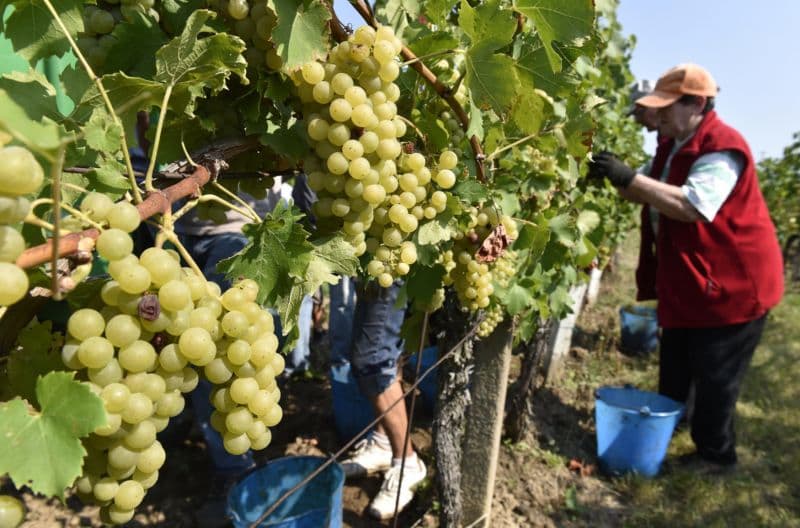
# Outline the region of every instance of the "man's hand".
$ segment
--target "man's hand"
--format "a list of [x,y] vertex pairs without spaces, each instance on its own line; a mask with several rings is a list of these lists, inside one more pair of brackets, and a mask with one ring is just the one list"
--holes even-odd
[[606,178],[615,186],[623,189],[628,187],[636,174],[636,171],[623,163],[609,152],[604,151],[595,155],[589,165],[588,177],[601,179]]

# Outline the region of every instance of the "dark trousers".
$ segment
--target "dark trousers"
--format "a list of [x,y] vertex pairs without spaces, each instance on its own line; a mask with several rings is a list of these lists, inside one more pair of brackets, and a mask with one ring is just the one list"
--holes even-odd
[[735,407],[743,379],[763,331],[766,315],[758,319],[745,323],[713,328],[664,328],[662,334],[660,352],[659,392],[679,402],[686,402],[692,385],[694,386],[694,403],[690,421],[692,438],[701,457],[722,464],[732,464],[736,462],[734,422]]

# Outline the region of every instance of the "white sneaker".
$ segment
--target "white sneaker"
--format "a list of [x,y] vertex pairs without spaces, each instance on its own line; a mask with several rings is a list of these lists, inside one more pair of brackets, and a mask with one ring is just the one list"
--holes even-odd
[[392,460],[393,456],[391,448],[382,446],[371,434],[354,445],[354,449],[350,453],[347,459],[341,462],[346,478],[349,478],[369,475],[387,470],[392,466]]
[[406,463],[401,484],[400,479],[401,465],[393,465],[386,473],[380,491],[369,505],[368,512],[371,516],[383,520],[391,519],[395,512],[395,504],[399,490],[400,497],[397,512],[401,511],[412,501],[414,494],[414,490],[425,478],[427,473],[426,466],[417,455],[416,462]]

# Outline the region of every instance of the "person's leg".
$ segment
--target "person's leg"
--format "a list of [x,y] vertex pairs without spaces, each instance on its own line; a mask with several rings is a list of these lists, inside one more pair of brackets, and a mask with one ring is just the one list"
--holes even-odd
[[659,393],[681,403],[686,403],[690,391],[691,375],[690,362],[688,352],[688,335],[686,329],[678,328],[664,328],[661,335],[659,354]]
[[[394,513],[395,500],[399,497],[399,509],[403,508],[413,499],[415,487],[426,477],[426,468],[414,451],[410,442],[403,444],[409,423],[402,395],[402,388],[398,379],[398,361],[402,346],[400,332],[405,314],[404,307],[395,307],[400,289],[397,284],[385,289],[372,283],[367,286],[368,291],[363,294],[359,292],[356,307],[351,363],[361,391],[368,397],[379,414],[386,413],[381,420],[379,431],[385,431],[388,440],[380,449],[391,454],[391,466],[387,469],[381,489],[372,501],[368,509],[370,515],[382,519],[390,518]],[[386,450],[386,443],[390,445],[390,450]],[[404,477],[400,481],[401,471]]]
[[691,434],[699,455],[704,459],[723,465],[731,465],[736,463],[734,420],[735,408],[742,382],[764,328],[766,316],[757,320],[746,323],[717,328],[696,329],[690,345],[693,375],[695,379],[695,406],[691,424]]

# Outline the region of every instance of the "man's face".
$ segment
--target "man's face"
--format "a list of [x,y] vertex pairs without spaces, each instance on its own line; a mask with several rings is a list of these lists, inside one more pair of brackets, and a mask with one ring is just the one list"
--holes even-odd
[[674,138],[681,140],[686,138],[695,130],[702,118],[702,105],[705,104],[704,99],[701,104],[697,101],[693,101],[684,103],[679,100],[668,106],[658,109],[656,113],[657,115],[658,129],[663,136]]
[[641,105],[635,105],[632,115],[635,121],[646,128],[648,132],[656,130],[658,127],[657,109],[645,107]]

